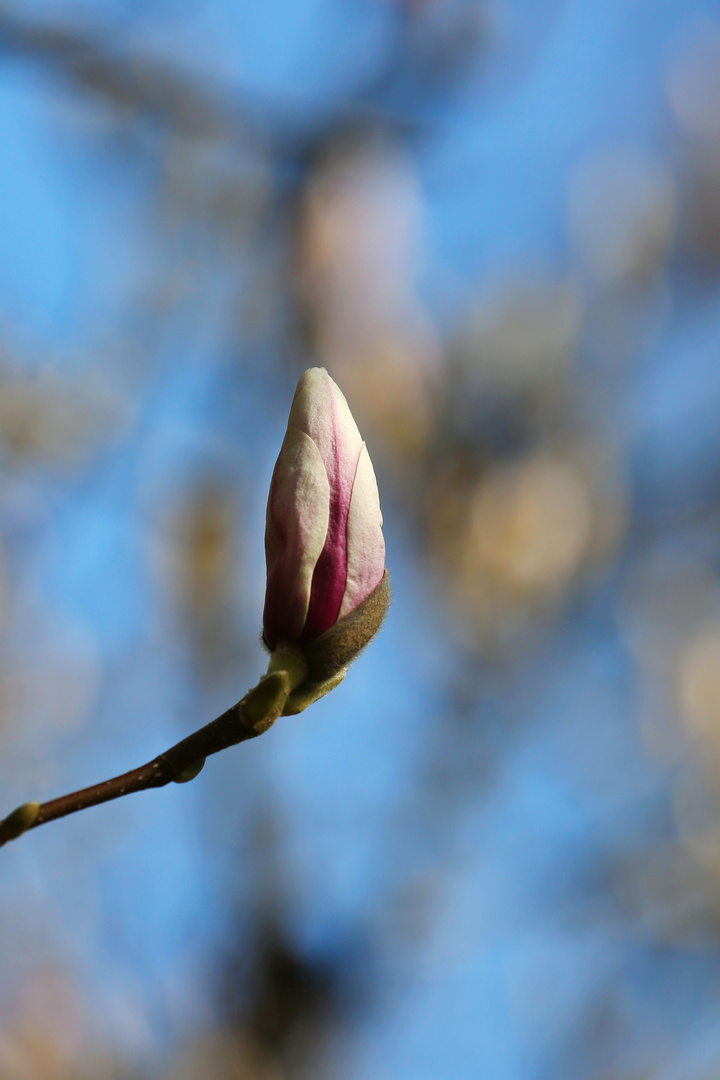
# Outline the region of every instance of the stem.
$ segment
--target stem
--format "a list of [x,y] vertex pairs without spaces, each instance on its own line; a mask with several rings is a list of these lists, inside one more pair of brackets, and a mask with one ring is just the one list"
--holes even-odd
[[143,765],[113,778],[43,803],[25,803],[0,822],[0,846],[35,827],[64,816],[135,792],[192,779],[201,770],[206,757],[241,742],[254,738],[268,730],[282,712],[290,692],[303,681],[307,669],[304,665],[289,673],[270,661],[272,670],[240,701],[217,718]]

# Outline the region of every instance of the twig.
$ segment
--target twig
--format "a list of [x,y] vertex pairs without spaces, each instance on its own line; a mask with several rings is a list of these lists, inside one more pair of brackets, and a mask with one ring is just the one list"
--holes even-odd
[[278,651],[272,658],[269,671],[245,697],[217,718],[141,766],[105,781],[43,803],[29,802],[20,806],[0,822],[0,846],[38,826],[67,815],[135,792],[164,786],[171,782],[182,783],[193,779],[201,770],[207,757],[238,743],[254,738],[268,730],[283,711],[290,692],[302,683],[308,668],[297,656]]

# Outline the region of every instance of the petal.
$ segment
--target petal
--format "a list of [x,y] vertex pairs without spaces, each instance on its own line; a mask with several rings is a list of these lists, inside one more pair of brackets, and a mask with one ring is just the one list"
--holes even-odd
[[327,473],[330,489],[330,508],[327,534],[323,551],[317,563],[312,583],[310,603],[302,636],[303,641],[312,640],[334,624],[338,617],[347,582],[347,518],[362,440],[345,398],[340,390],[323,368],[313,368],[305,372],[299,381],[290,416],[293,424],[301,427],[317,445]]
[[358,462],[347,521],[347,582],[339,612],[339,618],[349,614],[372,592],[382,578],[385,567],[385,545],[382,530],[382,520],[376,476],[367,450],[363,442]]
[[307,614],[314,570],[326,540],[330,509],[330,486],[318,448],[305,432],[289,426],[273,474],[267,511],[266,538],[266,557],[268,574],[264,618],[264,633],[267,644],[273,648],[279,639],[296,640],[302,631]]
[[305,432],[316,444],[325,466],[333,495],[345,511],[349,505],[358,459],[362,445],[361,436],[343,393],[324,368],[312,368],[304,372],[299,381],[290,413],[289,424]]

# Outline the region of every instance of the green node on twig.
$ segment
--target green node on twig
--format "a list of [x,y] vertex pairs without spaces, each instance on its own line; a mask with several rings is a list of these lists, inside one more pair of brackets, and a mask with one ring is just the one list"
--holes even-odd
[[3,820],[0,823],[0,844],[15,839],[36,823],[41,805],[37,802],[27,802],[17,808]]

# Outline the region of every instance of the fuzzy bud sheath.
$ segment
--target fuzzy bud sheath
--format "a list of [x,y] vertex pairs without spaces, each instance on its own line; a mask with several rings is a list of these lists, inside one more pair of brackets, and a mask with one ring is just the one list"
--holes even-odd
[[273,473],[268,502],[265,540],[267,579],[262,638],[270,651],[292,651],[307,664],[307,678],[290,693],[284,713],[297,713],[341,681],[348,666],[379,628],[389,603],[389,584],[385,566],[385,549],[377,483],[370,458],[342,392],[323,368],[310,368],[300,378],[292,404],[286,435]]

